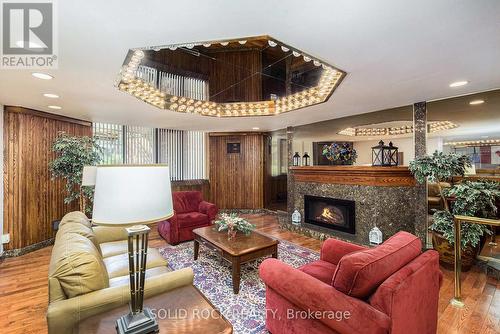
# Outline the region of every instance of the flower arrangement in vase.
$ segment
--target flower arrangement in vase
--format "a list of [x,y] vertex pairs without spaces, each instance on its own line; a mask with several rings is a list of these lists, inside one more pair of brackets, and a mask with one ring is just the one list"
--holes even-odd
[[255,228],[256,226],[250,223],[245,219],[240,217],[235,213],[228,214],[224,213],[220,215],[219,219],[214,222],[216,226],[218,231],[227,231],[229,240],[234,239],[238,231],[243,233],[247,235],[251,233]]
[[322,155],[326,157],[329,161],[335,164],[347,165],[351,165],[355,162],[357,157],[357,153],[355,149],[348,143],[344,143],[340,144],[336,143],[331,143],[333,144],[323,146]]

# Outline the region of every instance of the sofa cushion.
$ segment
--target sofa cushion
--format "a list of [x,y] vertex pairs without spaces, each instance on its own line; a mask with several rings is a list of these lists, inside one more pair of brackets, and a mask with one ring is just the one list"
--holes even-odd
[[187,213],[179,214],[177,216],[177,221],[179,225],[180,228],[195,226],[201,225],[209,223],[209,219],[207,215],[197,212],[189,212],[191,213]]
[[[145,270],[145,277],[147,281],[150,278],[155,276],[164,274],[173,271],[168,268],[168,267],[164,266],[166,267],[157,267]],[[128,274],[126,275],[113,278],[109,280],[110,287],[122,286],[126,285],[127,287],[129,284],[130,278]]]
[[[116,256],[107,257],[103,259],[108,275],[110,279],[122,276],[128,275],[129,271],[128,252],[123,254],[115,255]],[[150,269],[156,267],[167,267],[167,262],[161,255],[157,249],[153,248],[148,248],[147,261],[146,269]]]
[[120,240],[118,241],[106,242],[99,245],[100,247],[101,253],[104,259],[105,258],[129,252],[128,251],[128,241],[126,240]]
[[78,211],[74,211],[69,213],[68,213],[62,218],[60,222],[59,227],[60,228],[66,224],[76,223],[84,225],[90,228],[91,226],[91,222],[88,218],[83,212]]
[[201,192],[195,191],[182,191],[178,192],[173,192],[173,205],[175,213],[178,214],[190,212],[197,212],[199,209],[199,205],[202,200]]
[[355,252],[343,256],[339,262],[333,277],[332,284],[334,288],[346,294],[354,297],[363,299],[369,296],[376,290],[378,286],[394,273],[421,254],[421,242],[419,238],[407,232],[399,232],[379,246],[375,248]]
[[65,224],[59,228],[57,233],[56,238],[66,233],[75,233],[85,237],[91,241],[99,252],[100,252],[100,247],[98,243],[97,239],[92,229],[83,224],[75,223],[68,223],[66,224]]
[[51,261],[49,267],[49,279],[57,279],[63,291],[67,298],[71,298],[94,291],[109,287],[109,280],[106,269],[99,252],[91,241],[84,236],[74,233],[63,233],[56,241],[53,247]]
[[298,268],[300,270],[322,281],[327,284],[331,284],[334,273],[337,266],[335,264],[325,261],[319,260],[307,264]]

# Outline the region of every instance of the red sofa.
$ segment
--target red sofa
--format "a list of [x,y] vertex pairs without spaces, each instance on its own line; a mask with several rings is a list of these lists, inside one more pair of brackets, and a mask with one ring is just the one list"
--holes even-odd
[[259,268],[260,276],[266,285],[266,327],[273,334],[308,333],[353,333],[432,334],[436,333],[439,291],[442,279],[442,274],[439,269],[439,257],[436,251],[431,250],[421,253],[421,240],[408,232],[399,232],[376,248],[367,248],[330,238],[324,242],[319,260],[295,269],[275,259],[266,259]]
[[197,191],[181,191],[172,193],[173,200],[174,216],[166,221],[158,223],[158,233],[170,244],[177,244],[184,241],[193,240],[194,237],[192,231],[194,229],[211,225],[217,214],[218,210],[214,204],[203,201],[201,192]]

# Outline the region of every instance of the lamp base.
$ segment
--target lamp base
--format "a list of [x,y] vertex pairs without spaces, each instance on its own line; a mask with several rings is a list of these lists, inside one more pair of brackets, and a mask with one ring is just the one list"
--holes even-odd
[[142,312],[135,314],[130,313],[119,318],[116,322],[116,328],[118,334],[140,334],[159,333],[159,327],[156,319],[152,311],[148,308],[144,308]]

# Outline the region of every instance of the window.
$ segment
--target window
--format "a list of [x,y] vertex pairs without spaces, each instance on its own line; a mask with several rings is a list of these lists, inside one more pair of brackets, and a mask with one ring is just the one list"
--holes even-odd
[[205,133],[197,131],[188,131],[132,126],[126,126],[102,123],[93,123],[93,134],[103,149],[103,164],[144,164],[163,163],[169,165],[172,180],[205,179],[206,142]]
[[125,150],[124,161],[128,164],[151,164],[155,163],[155,129],[153,128],[133,126],[125,126],[124,132],[125,134]]
[[182,168],[183,164],[183,156],[182,152],[183,142],[183,131],[178,130],[162,129],[158,129],[158,143],[159,141],[158,149],[158,161],[161,163],[166,163],[171,169],[171,176],[172,180],[179,180],[183,179],[183,172]]
[[123,127],[119,125],[114,124],[98,123],[93,123],[93,135],[97,140],[98,144],[102,147],[103,151],[103,164],[123,164]]

